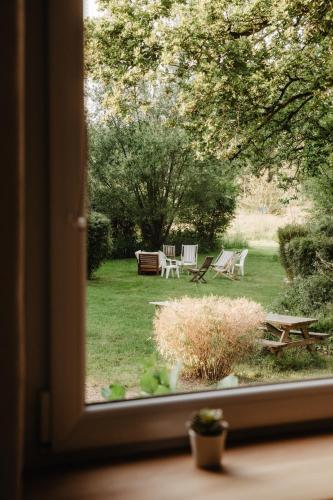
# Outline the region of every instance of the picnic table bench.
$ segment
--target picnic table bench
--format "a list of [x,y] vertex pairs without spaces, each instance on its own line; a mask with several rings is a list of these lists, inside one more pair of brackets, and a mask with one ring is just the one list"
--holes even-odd
[[305,346],[310,352],[313,352],[313,344],[319,343],[327,338],[330,334],[309,331],[309,326],[319,320],[312,318],[302,317],[269,313],[266,316],[264,326],[265,331],[272,333],[278,340],[270,340],[262,339],[259,341],[265,348],[274,353],[279,354],[283,349],[290,348],[301,346]]

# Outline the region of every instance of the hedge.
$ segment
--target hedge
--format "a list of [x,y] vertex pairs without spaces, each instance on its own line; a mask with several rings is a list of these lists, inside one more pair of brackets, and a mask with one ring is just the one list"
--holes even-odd
[[97,212],[91,212],[88,217],[88,235],[87,242],[88,246],[87,265],[87,270],[88,278],[90,279],[95,271],[99,268],[102,263],[110,257],[111,251],[110,222],[106,216]]

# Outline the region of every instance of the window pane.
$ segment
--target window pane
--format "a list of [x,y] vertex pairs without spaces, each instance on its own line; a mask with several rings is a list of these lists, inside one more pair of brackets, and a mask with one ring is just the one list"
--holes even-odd
[[332,216],[333,182],[330,175],[332,156],[332,94],[327,60],[331,43],[324,8],[313,2],[308,12],[301,6],[267,10],[264,1],[239,6],[239,2],[209,0],[192,2],[85,0],[86,111],[88,138],[88,286],[86,402],[91,402],[221,388],[330,376],[332,367],[330,335],[333,323],[333,239]]

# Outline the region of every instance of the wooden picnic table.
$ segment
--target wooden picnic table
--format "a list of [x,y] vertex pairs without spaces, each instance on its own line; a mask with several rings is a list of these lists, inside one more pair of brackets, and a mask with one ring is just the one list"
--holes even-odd
[[313,318],[284,315],[270,313],[266,315],[265,322],[265,330],[279,338],[273,341],[264,339],[260,342],[268,349],[277,354],[283,349],[301,346],[305,346],[310,352],[313,352],[313,344],[321,342],[329,336],[329,334],[309,331],[310,325],[318,321],[317,319]]

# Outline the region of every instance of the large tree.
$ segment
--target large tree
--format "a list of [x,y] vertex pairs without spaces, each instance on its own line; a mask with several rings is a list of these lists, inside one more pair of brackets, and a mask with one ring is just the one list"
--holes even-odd
[[149,119],[145,116],[127,123],[114,116],[101,125],[100,121],[89,127],[89,182],[91,207],[107,215],[110,219],[115,240],[119,239],[119,235],[124,235],[126,240],[137,226],[145,246],[149,249],[158,249],[165,242],[174,223],[184,223],[196,231],[198,238],[205,240],[208,246],[214,243],[217,232],[225,229],[234,213],[236,193],[233,173],[219,161],[212,157],[202,161],[196,158],[185,130],[175,127],[170,127],[162,118],[150,115]]
[[129,221],[139,227],[143,241],[148,248],[158,249],[165,240],[175,219],[184,207],[197,166],[185,133],[181,130],[165,126],[161,121],[144,119],[128,124],[114,118],[106,124],[90,128],[90,170],[91,202],[93,207],[108,214],[113,224]]

